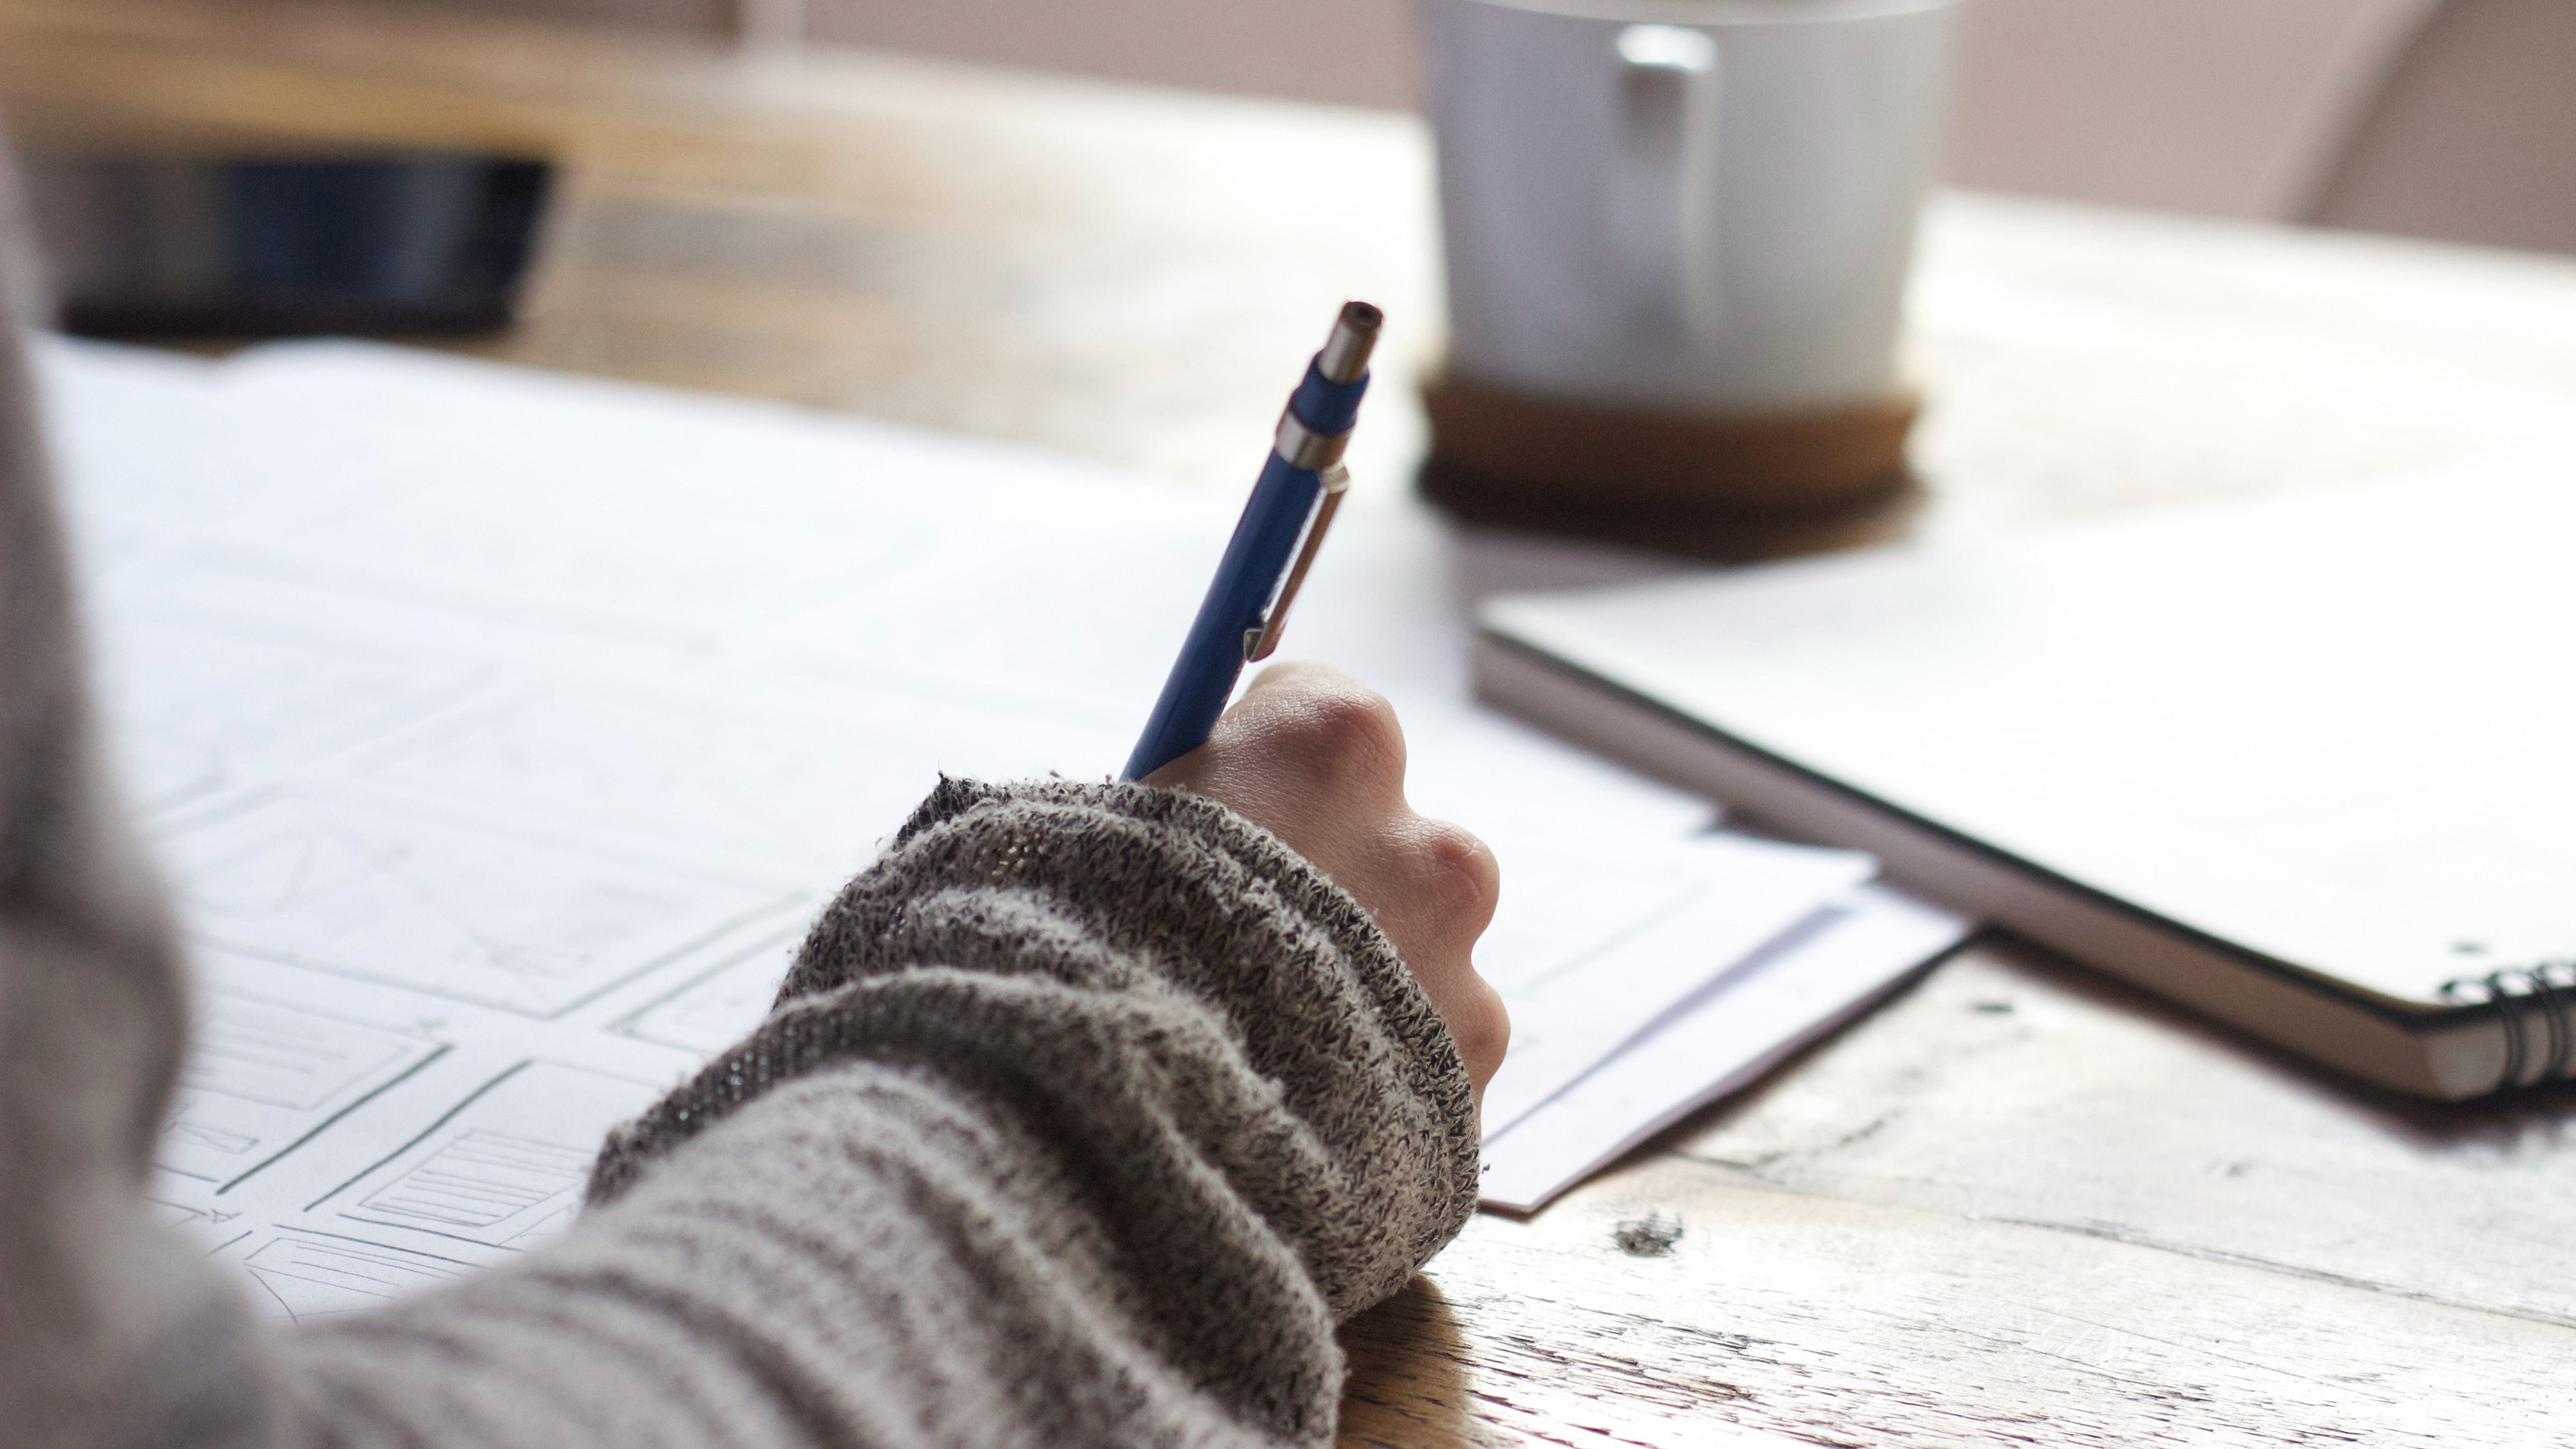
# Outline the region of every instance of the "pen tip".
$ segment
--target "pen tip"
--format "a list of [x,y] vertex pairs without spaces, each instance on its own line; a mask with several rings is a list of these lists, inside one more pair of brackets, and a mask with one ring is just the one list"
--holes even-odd
[[1353,382],[1365,374],[1369,357],[1383,321],[1383,313],[1374,305],[1357,300],[1344,303],[1318,360],[1319,369],[1327,380],[1337,383]]

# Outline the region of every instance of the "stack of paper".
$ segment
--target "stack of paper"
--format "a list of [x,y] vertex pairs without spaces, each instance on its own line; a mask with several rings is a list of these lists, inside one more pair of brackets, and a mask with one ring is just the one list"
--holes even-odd
[[[923,795],[938,775],[1104,777],[1126,755],[1236,509],[1032,453],[742,402],[669,394],[346,343],[261,348],[221,364],[56,342],[42,351],[119,760],[185,910],[200,979],[198,1043],[161,1153],[156,1198],[293,1315],[346,1311],[520,1250],[569,1221],[597,1139],[760,1019],[807,919]],[[1465,609],[1491,559],[1408,508],[1346,515],[1300,601],[1287,652],[1335,661],[1394,698],[1411,739],[1413,800],[1486,835],[1506,865],[1505,903],[1479,955],[1513,1009],[1517,1042],[1487,1101],[1489,1199],[1529,1208],[1699,1101],[1746,1080],[1955,942],[1964,923],[1869,886],[1869,858],[1711,832],[1709,806],[1573,751],[1468,701]]]
[[1487,1100],[1482,1197],[1491,1206],[1529,1212],[1691,1112],[1756,1080],[1772,1067],[1855,1015],[1964,940],[1971,926],[1964,918],[1879,885],[1862,884],[1824,900],[1797,922],[1683,993],[1578,1073],[1531,1083],[1514,1082],[1515,1061],[1499,1074]]

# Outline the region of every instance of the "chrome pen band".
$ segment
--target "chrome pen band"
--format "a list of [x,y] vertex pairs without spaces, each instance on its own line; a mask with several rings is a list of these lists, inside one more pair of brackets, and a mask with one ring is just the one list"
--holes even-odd
[[1319,433],[1309,428],[1297,418],[1292,410],[1283,410],[1275,435],[1274,448],[1279,457],[1295,468],[1319,472],[1339,461],[1351,436],[1348,430],[1336,433]]

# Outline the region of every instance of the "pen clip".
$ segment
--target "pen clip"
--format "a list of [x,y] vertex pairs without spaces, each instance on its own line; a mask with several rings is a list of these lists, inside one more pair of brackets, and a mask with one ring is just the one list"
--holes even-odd
[[1266,659],[1277,649],[1287,613],[1314,559],[1324,535],[1350,483],[1347,468],[1335,463],[1321,471],[1322,493],[1295,560],[1280,587],[1275,601],[1264,612],[1259,625],[1244,632],[1244,657],[1248,663]]

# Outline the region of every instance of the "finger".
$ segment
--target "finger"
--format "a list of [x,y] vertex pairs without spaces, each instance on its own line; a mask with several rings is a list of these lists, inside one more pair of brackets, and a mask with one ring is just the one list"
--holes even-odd
[[1476,971],[1465,949],[1461,948],[1431,953],[1414,952],[1406,955],[1406,965],[1449,1030],[1478,1097],[1505,1057],[1511,1034],[1510,1015],[1498,991]]
[[1142,779],[1146,785],[1183,786],[1214,793],[1266,792],[1286,788],[1301,794],[1330,790],[1339,780],[1314,777],[1317,764],[1362,763],[1362,777],[1392,768],[1398,792],[1405,757],[1402,732],[1390,704],[1336,668],[1312,661],[1283,661],[1263,669],[1221,717],[1208,742],[1164,765]]
[[1509,1012],[1499,992],[1486,980],[1470,970],[1443,1016],[1458,1048],[1480,1110],[1486,1086],[1506,1059],[1512,1030]]
[[1380,885],[1390,929],[1423,949],[1464,957],[1490,923],[1500,901],[1501,866],[1493,851],[1477,836],[1450,822],[1422,817],[1408,811],[1393,829],[1382,856],[1387,877]]
[[1330,666],[1297,662],[1266,670],[1219,724],[1219,740],[1273,758],[1287,772],[1299,778],[1306,790],[1342,799],[1345,808],[1400,800],[1407,753],[1402,728],[1390,701]]

